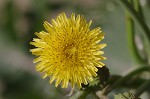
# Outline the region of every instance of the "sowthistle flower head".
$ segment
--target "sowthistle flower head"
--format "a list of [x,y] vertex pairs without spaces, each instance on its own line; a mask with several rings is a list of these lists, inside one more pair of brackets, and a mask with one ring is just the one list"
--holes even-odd
[[66,14],[64,13],[60,13],[55,20],[53,18],[51,24],[45,21],[44,24],[46,31],[47,32],[43,31],[34,34],[38,36],[38,38],[33,38],[33,41],[29,43],[37,48],[29,50],[38,57],[34,59],[34,63],[37,63],[36,68],[36,70],[42,73],[43,73],[43,78],[48,77],[50,77],[50,81],[48,82],[52,83],[54,80],[56,88],[61,82],[62,88],[67,88],[69,81],[71,84],[73,88],[76,83],[80,89],[81,88],[81,84],[88,84],[88,81],[92,81],[94,76],[95,78],[97,75],[98,68],[100,68],[104,66],[104,64],[100,61],[105,59],[107,59],[101,55],[105,52],[100,50],[106,46],[106,44],[100,44],[99,42],[104,38],[104,34],[99,27],[91,30],[90,27],[92,21],[91,21],[87,23],[83,16],[79,15],[79,13],[76,17],[74,13],[72,13],[70,18],[67,18]]

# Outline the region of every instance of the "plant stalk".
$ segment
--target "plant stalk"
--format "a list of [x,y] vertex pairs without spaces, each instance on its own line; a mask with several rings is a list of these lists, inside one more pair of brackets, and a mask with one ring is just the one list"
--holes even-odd
[[[140,55],[138,52],[138,51],[135,41],[135,32],[134,23],[128,12],[126,12],[126,18],[127,22],[126,20],[127,34],[128,43],[130,51],[130,52],[134,58],[137,63],[141,64],[145,63],[145,61]],[[135,3],[131,0],[128,1],[133,5]],[[137,5],[139,4],[136,4],[136,9],[137,7]],[[138,1],[139,0],[135,0],[137,1]],[[137,3],[139,2],[135,2]]]
[[150,82],[150,80],[148,80],[144,82],[137,90],[135,94],[135,98],[139,97],[145,90],[149,88]]
[[149,42],[150,40],[150,31],[148,27],[144,21],[138,13],[130,3],[126,0],[118,0],[127,10],[129,13],[131,17],[138,26],[140,28],[141,32],[142,33],[144,37],[148,39]]
[[150,71],[150,66],[148,65],[149,66],[144,66],[137,69],[131,72],[122,78],[121,78],[111,85],[109,85],[111,86],[107,88],[104,93],[106,95],[112,90],[119,86],[124,82],[125,82],[133,76],[137,74],[139,74],[145,71]]

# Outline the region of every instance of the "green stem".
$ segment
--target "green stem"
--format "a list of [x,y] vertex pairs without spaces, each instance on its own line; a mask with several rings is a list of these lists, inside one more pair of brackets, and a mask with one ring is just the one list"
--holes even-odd
[[139,97],[145,90],[149,88],[150,82],[150,80],[148,80],[144,82],[137,90],[135,94],[135,97]]
[[138,12],[139,12],[140,8],[139,10],[140,7],[139,0],[133,0],[135,10]]
[[[119,87],[126,88],[130,88],[134,89],[141,85],[142,83],[146,81],[145,79],[137,78],[135,79],[131,82],[130,83],[122,82],[121,86]],[[103,89],[99,89],[100,87],[100,85],[94,85],[96,86],[88,87],[87,88],[85,91],[83,91],[82,95],[77,98],[80,99],[85,99],[87,95],[91,94],[89,93],[95,94],[96,91],[98,91],[98,89],[101,90]],[[108,81],[107,80],[106,85],[103,87],[106,88],[104,87],[108,85],[112,85],[114,81],[115,82],[117,80],[122,78],[122,76],[116,75],[112,75]],[[150,93],[150,90],[148,90],[149,91]]]
[[[144,48],[143,53],[146,54],[145,58],[144,62],[145,60],[145,63],[149,63],[149,58],[150,60],[149,55],[150,57],[149,50],[149,41],[148,40],[143,38],[143,35],[142,37],[142,42],[144,46]],[[134,7],[136,11],[137,11],[141,18],[141,20],[142,18],[145,23],[145,21],[144,16],[142,10],[142,8],[140,4],[139,0],[133,0],[134,3]]]
[[101,98],[96,95],[96,92],[92,92],[93,96],[94,94],[94,99],[98,99]]
[[83,92],[83,94],[79,97],[77,98],[80,99],[85,99],[87,95],[91,93],[91,90],[89,89]]
[[139,0],[133,0],[134,4],[134,7],[137,12],[138,12],[140,16],[143,20],[144,22],[144,16],[142,10],[142,8],[140,4]]
[[[129,81],[125,82],[124,82],[119,86],[122,88],[127,88],[134,89],[138,88],[142,83],[143,85],[143,82],[148,81],[139,77],[136,78],[134,78]],[[113,82],[117,81],[117,80],[122,78],[122,76],[114,75],[112,75],[109,81],[108,83],[107,81],[107,85],[109,85],[113,84]],[[149,89],[148,91],[150,91]]]
[[[139,55],[135,42],[135,34],[134,27],[134,23],[128,12],[126,12],[126,19],[127,19],[126,23],[127,31],[128,43],[130,50],[131,53],[134,58],[137,62],[141,64],[145,63],[145,59],[144,61],[140,55]],[[133,4],[133,2],[134,1],[130,0],[130,3]],[[139,0],[135,0],[137,1]]]
[[134,20],[141,30],[141,34],[142,32],[146,39],[147,38],[150,42],[150,31],[148,27],[145,23],[144,21],[133,7],[127,0],[118,0],[127,10],[132,18]]
[[122,78],[121,78],[111,85],[110,84],[110,88],[109,86],[104,93],[105,95],[109,93],[109,92],[122,84],[122,83],[127,81],[128,79],[137,74],[139,74],[144,71],[150,71],[150,66],[145,66],[141,67],[133,71]]

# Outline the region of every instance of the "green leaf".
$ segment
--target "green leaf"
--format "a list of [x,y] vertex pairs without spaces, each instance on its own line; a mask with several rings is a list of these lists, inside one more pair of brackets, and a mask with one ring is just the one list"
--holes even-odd
[[93,86],[98,85],[99,81],[99,78],[97,77],[92,79],[94,80],[90,82],[89,85],[89,86]]

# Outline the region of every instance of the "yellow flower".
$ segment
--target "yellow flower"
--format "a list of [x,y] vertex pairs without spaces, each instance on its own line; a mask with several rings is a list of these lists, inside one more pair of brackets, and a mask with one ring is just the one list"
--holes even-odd
[[47,31],[48,32],[42,31],[34,34],[38,36],[38,38],[33,38],[33,42],[30,42],[30,44],[35,46],[36,48],[30,50],[33,54],[37,56],[37,57],[34,61],[34,63],[38,63],[36,66],[36,70],[42,73],[44,78],[48,76],[50,77],[50,81],[48,82],[52,83],[54,80],[56,88],[60,83],[62,86],[62,88],[67,88],[69,81],[71,84],[73,88],[76,83],[79,88],[83,87],[80,85],[83,84],[88,84],[88,82],[93,80],[94,79],[92,78],[97,76],[98,67],[99,69],[105,65],[100,61],[105,59],[107,59],[101,55],[105,52],[100,50],[106,46],[106,44],[99,44],[100,41],[104,38],[104,34],[99,27],[91,30],[90,27],[92,21],[91,21],[87,23],[83,16],[79,15],[76,17],[74,13],[72,13],[70,18],[66,17],[65,13],[62,13],[58,15],[56,19],[52,19],[52,24],[49,23],[45,21],[44,26]]

